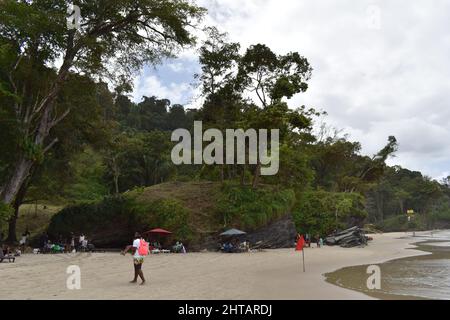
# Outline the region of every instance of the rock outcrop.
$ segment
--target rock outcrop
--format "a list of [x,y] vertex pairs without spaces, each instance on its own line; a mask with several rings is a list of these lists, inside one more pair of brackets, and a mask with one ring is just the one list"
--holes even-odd
[[254,232],[249,233],[246,237],[250,242],[253,247],[264,248],[290,248],[295,246],[295,241],[297,234],[296,228],[291,215],[286,215],[286,216]]

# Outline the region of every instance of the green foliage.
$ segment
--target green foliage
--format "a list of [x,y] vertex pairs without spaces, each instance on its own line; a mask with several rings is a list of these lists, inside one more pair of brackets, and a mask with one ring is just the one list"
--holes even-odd
[[207,40],[203,42],[203,43],[199,50],[199,61],[201,65],[202,73],[196,76],[202,84],[202,93],[205,95],[214,95],[217,91],[221,91],[225,86],[229,85],[234,75],[234,70],[240,57],[239,54],[240,44],[227,42],[227,33],[220,33],[216,27],[210,27],[205,30],[208,36]]
[[0,232],[1,230],[3,225],[9,218],[13,213],[13,208],[7,204],[3,203],[5,202],[0,201]]
[[364,209],[364,198],[361,194],[355,193],[335,193],[323,191],[308,191],[303,193],[298,197],[297,202],[293,210],[293,215],[296,226],[299,232],[313,234],[326,235],[336,229],[340,229],[347,226],[361,223],[367,215]]
[[96,152],[89,147],[82,152],[75,156],[70,163],[70,172],[72,173],[71,182],[65,189],[63,196],[71,202],[94,201],[98,201],[108,194],[109,191],[107,185],[105,185],[104,177],[106,172],[106,167],[102,161],[102,157]]
[[153,228],[160,227],[169,230],[174,233],[177,239],[186,240],[190,240],[193,235],[189,226],[189,212],[178,200],[172,199],[159,199],[146,204],[136,204],[135,207],[139,213],[139,219],[142,225],[148,228]]
[[49,235],[56,237],[60,235],[67,236],[72,232],[79,234],[83,233],[89,236],[92,240],[98,244],[107,243],[111,245],[123,244],[132,236],[133,232],[138,231],[139,223],[138,224],[137,214],[133,209],[132,202],[127,197],[121,196],[107,197],[103,201],[95,203],[84,203],[66,207],[52,217],[48,230]]
[[236,81],[239,88],[243,90],[255,91],[260,101],[264,107],[279,102],[285,97],[289,99],[295,94],[301,92],[305,92],[308,87],[307,82],[310,78],[312,69],[308,61],[297,52],[289,53],[285,55],[277,55],[269,48],[263,44],[257,44],[249,47],[239,63],[239,70]]
[[0,3],[0,28],[4,37],[18,46],[22,46],[25,50],[25,54],[33,54],[34,48],[39,48],[39,60],[45,62],[52,62],[61,54],[67,51],[77,56],[76,63],[77,67],[84,71],[91,73],[106,73],[105,63],[114,57],[117,75],[128,72],[141,66],[145,62],[154,62],[163,56],[170,56],[181,46],[193,45],[195,38],[188,29],[201,19],[206,10],[184,0],[170,0],[162,1],[146,0],[130,1],[132,0],[85,2],[76,2],[82,11],[83,23],[77,33],[77,37],[73,37],[73,30],[69,30],[66,26],[66,12],[69,2],[57,0],[47,1],[21,1],[5,0]]
[[445,192],[439,183],[423,176],[420,172],[411,171],[397,166],[398,167],[386,168],[380,182],[372,187],[367,193],[367,197],[369,201],[368,209],[372,222],[381,223],[383,220],[393,216],[402,215],[406,215],[406,211],[410,209],[425,216],[436,208],[436,203],[449,203],[448,197],[445,197]]
[[428,225],[429,226],[433,228],[449,228],[450,224],[450,198],[446,197],[443,197],[444,201],[442,201],[438,203],[431,209],[427,219]]
[[107,197],[99,202],[84,203],[67,207],[62,210],[52,217],[48,230],[49,234],[53,236],[64,235],[69,235],[71,231],[76,234],[83,233],[87,235],[92,241],[98,245],[112,246],[117,245],[121,246],[128,241],[135,231],[143,232],[155,227],[160,227],[165,228],[173,232],[176,238],[185,241],[191,240],[192,234],[188,224],[188,210],[181,205],[178,201],[170,199],[160,199],[145,203],[137,201],[134,196],[124,195]]
[[384,231],[384,232],[415,231],[423,230],[427,229],[427,217],[424,215],[414,215],[409,222],[406,214],[404,215],[398,215],[389,217],[385,219],[381,222],[375,225],[376,227]]
[[43,161],[43,150],[41,145],[36,144],[28,137],[24,137],[23,141],[22,142],[21,147],[27,158],[39,163]]
[[223,223],[224,227],[237,227],[249,231],[265,225],[274,220],[289,212],[295,200],[295,193],[290,189],[280,189],[270,186],[264,186],[258,189],[254,189],[247,186],[239,186],[229,183],[222,186],[222,192],[217,202],[217,209],[218,217]]

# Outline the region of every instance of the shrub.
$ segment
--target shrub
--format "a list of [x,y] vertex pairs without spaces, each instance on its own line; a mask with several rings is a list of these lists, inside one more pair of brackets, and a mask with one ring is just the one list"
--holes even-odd
[[240,186],[233,184],[225,184],[222,188],[222,192],[217,202],[217,213],[218,217],[226,228],[231,226],[241,228],[250,231],[265,225],[289,212],[294,202],[295,196],[294,192],[290,189],[283,189],[279,190],[274,187],[262,186],[258,189],[254,189],[249,186]]
[[[340,229],[357,224],[361,224],[367,215],[364,206],[364,197],[358,193],[335,193],[323,191],[308,191],[301,194],[298,199],[293,211],[293,216],[297,230],[301,233],[308,233],[312,235],[327,235],[337,228]],[[336,211],[338,218],[336,225]]]
[[191,239],[192,233],[188,225],[189,212],[178,200],[170,199],[159,199],[146,204],[135,203],[136,212],[138,212],[138,218],[141,224],[149,228],[160,227],[172,231],[179,240],[188,241]]
[[72,231],[76,234],[84,233],[93,241],[100,245],[108,244],[115,245],[121,245],[132,237],[133,232],[137,230],[138,224],[137,214],[133,209],[132,200],[123,196],[115,196],[111,197],[106,197],[103,201],[96,203],[84,203],[67,207],[63,209],[52,217],[49,225],[48,232],[51,237],[68,236]]
[[4,223],[5,225],[9,218],[13,213],[13,208],[2,201],[0,201],[0,231],[2,231],[4,225]]
[[145,204],[137,202],[134,196],[123,195],[121,196],[107,197],[103,201],[96,203],[86,203],[67,207],[52,217],[48,230],[49,235],[53,237],[68,236],[72,231],[76,234],[84,233],[96,244],[100,246],[121,246],[129,241],[135,231],[146,231],[150,228],[157,227],[165,228],[173,232],[177,239],[184,241],[190,239],[191,233],[188,223],[188,211],[177,200],[165,199],[156,200]]
[[407,231],[418,230],[422,230],[426,229],[426,218],[424,215],[417,214],[409,221],[407,215],[398,215],[389,217],[385,219],[381,222],[377,224],[378,228],[385,232]]

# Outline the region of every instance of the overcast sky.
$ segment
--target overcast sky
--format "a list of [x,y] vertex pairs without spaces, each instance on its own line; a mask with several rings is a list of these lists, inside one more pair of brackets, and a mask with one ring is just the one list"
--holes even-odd
[[[325,121],[349,134],[351,139],[362,142],[363,154],[373,154],[386,144],[388,135],[396,135],[400,145],[397,156],[389,161],[390,165],[397,164],[412,170],[419,170],[435,179],[450,175],[450,0],[421,1],[393,0],[315,0],[202,0],[197,2],[210,10],[204,24],[217,26],[220,30],[229,34],[230,40],[241,43],[243,50],[251,44],[264,43],[279,55],[296,50],[308,59],[314,70],[308,91],[292,98],[288,103],[293,108],[304,105],[328,111]],[[147,67],[135,81],[134,101],[140,101],[141,95],[167,97],[174,103],[195,105],[196,93],[192,86],[193,75],[199,68],[195,51],[191,50],[157,68]]]

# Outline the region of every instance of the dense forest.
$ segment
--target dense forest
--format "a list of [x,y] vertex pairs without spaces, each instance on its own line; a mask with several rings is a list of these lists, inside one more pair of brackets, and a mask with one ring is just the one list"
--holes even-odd
[[[97,1],[93,4],[80,5],[85,18],[80,30],[69,30],[65,27],[66,1],[6,1],[0,3],[0,227],[8,236],[8,241],[16,241],[16,222],[23,204],[35,202],[75,206],[119,200],[122,194],[167,182],[215,181],[224,187],[224,194],[234,198],[248,197],[261,204],[261,212],[277,201],[266,188],[282,190],[280,201],[288,204],[299,232],[323,234],[350,224],[372,223],[384,230],[442,227],[450,225],[450,177],[441,181],[436,181],[418,172],[397,166],[391,167],[385,163],[401,146],[401,141],[386,133],[386,145],[374,155],[361,154],[361,145],[322,122],[327,113],[305,106],[289,105],[290,98],[307,90],[313,70],[306,57],[297,52],[276,53],[263,43],[243,48],[214,27],[202,28],[207,40],[197,43],[194,33],[206,11],[188,1]],[[280,169],[276,176],[261,176],[261,163],[234,165],[174,165],[171,160],[171,132],[179,127],[192,130],[194,121],[202,121],[204,128],[280,129]],[[194,77],[202,92],[202,106],[197,109],[190,109],[149,92],[138,104],[131,100],[133,74],[145,64],[157,64],[175,56],[181,49],[197,45],[201,72]],[[186,219],[175,203],[155,203],[162,208],[151,217],[158,219],[158,212],[169,220],[170,212]],[[225,227],[237,222],[225,218],[233,215],[236,207],[224,200],[221,212]],[[408,223],[406,210],[414,210],[416,216]],[[257,213],[253,208],[247,208],[248,212]],[[238,218],[245,219],[245,213]]]

